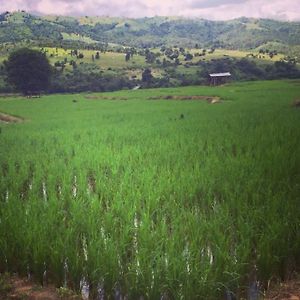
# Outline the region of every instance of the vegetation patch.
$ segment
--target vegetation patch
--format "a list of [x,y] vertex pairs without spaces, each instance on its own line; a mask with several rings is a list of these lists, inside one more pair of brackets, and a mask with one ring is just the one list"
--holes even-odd
[[5,99],[10,98],[14,99],[14,98],[22,96],[20,95],[22,94],[12,93],[1,93],[0,95],[0,99]]
[[116,97],[100,96],[86,96],[85,98],[89,100],[128,100],[128,98],[124,97]]
[[11,283],[10,285],[8,278],[9,280],[9,275],[6,273],[2,274],[0,274],[0,299],[5,299],[5,298],[7,295],[12,289]]
[[192,96],[184,95],[186,96],[178,95],[168,95],[164,96],[161,96],[149,97],[148,100],[179,100],[183,101],[190,100],[196,100],[207,101],[207,102],[212,104],[221,102],[221,98],[217,96],[204,96],[196,95]]
[[292,104],[293,108],[294,107],[300,108],[300,99],[295,99]]

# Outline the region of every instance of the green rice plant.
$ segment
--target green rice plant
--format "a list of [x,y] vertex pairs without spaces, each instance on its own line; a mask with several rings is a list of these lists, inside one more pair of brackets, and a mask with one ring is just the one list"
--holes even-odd
[[[21,99],[0,99],[0,110],[25,117],[25,123],[1,125],[0,156],[0,271],[17,272],[24,275],[29,273],[42,283],[53,282],[58,287],[71,288],[79,292],[84,282],[89,286],[90,296],[95,298],[99,292],[109,299],[119,294],[131,298],[218,299],[232,294],[239,298],[244,297],[258,281],[262,290],[271,277],[285,278],[299,268],[299,209],[300,155],[299,110],[289,105],[299,94],[299,84],[296,80],[240,83],[219,87],[192,87],[114,92],[104,95],[117,100],[87,100],[84,95],[49,95],[33,101]],[[225,101],[213,105],[201,100],[163,100],[168,95],[191,95],[219,96]],[[148,100],[152,96],[161,100]],[[78,98],[76,105],[71,101]]]

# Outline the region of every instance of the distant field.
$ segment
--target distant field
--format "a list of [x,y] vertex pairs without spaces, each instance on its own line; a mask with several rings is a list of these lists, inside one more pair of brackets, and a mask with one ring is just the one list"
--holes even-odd
[[[70,56],[71,49],[65,50],[61,48],[57,48],[45,47],[46,50],[52,64],[56,61],[66,58],[75,60],[78,62],[92,63],[97,66],[105,68],[112,67],[112,68],[143,67],[151,66],[152,65],[145,62],[145,56],[143,56],[136,54],[127,63],[125,60],[125,54],[123,53],[110,52],[100,53],[100,59],[98,60],[92,61],[92,55],[95,55],[97,51],[93,50],[77,50],[84,55],[84,59],[78,59],[74,56]],[[196,62],[200,60],[204,60],[218,59],[226,57],[241,58],[249,57],[249,54],[254,54],[256,61],[278,61],[284,58],[284,55],[279,53],[272,58],[270,58],[268,54],[260,54],[256,51],[217,49],[212,53],[206,52],[206,55],[200,57],[194,54],[202,53],[202,49],[186,49],[186,51],[194,55],[194,57],[190,62]],[[87,42],[92,42],[94,41],[85,37],[73,34],[64,34],[65,39],[75,40]],[[3,49],[1,50],[0,57],[0,62],[7,58],[9,52]],[[183,55],[179,55],[180,62],[184,65],[186,62]],[[161,61],[165,58],[168,59],[164,54],[158,57]],[[159,49],[149,49],[156,53],[160,53]]]
[[232,50],[220,49],[216,49],[214,53],[212,54],[208,54],[208,57],[216,59],[218,58],[227,57],[225,56],[231,57],[242,58],[249,57],[249,54],[252,54],[258,56],[257,60],[270,61],[278,61],[284,58],[284,55],[282,54],[278,54],[272,58],[270,58],[268,54],[259,54],[259,52],[257,51],[250,51]]
[[62,33],[63,39],[66,40],[79,41],[87,43],[95,43],[96,41],[88,37],[79,35],[77,34],[71,33],[73,34],[66,33]]
[[[240,83],[215,88],[198,86],[181,88],[126,91],[98,94],[51,95],[29,100],[21,97],[0,97],[0,112],[24,118],[23,122],[0,125],[0,272],[7,271],[33,274],[35,279],[52,281],[58,286],[64,285],[80,290],[83,284],[89,285],[90,294],[96,295],[97,289],[105,292],[105,298],[113,297],[117,292],[129,299],[137,299],[142,296],[146,299],[221,299],[235,295],[239,299],[246,295],[249,288],[259,282],[261,294],[270,278],[283,278],[300,267],[299,211],[300,191],[300,109],[292,105],[300,96],[300,81],[267,81]],[[213,105],[209,102],[217,96],[222,101]]]
[[[121,69],[131,67],[142,68],[140,67],[146,66],[145,57],[138,55],[134,55],[130,61],[126,62],[124,53],[109,52],[101,53],[100,51],[100,59],[92,60],[92,55],[95,56],[97,51],[93,50],[79,50],[79,53],[82,53],[85,57],[81,59],[77,59],[76,56],[71,56],[70,54],[71,50],[66,50],[59,48],[45,48],[47,51],[47,55],[50,59],[50,61],[53,65],[56,61],[63,61],[65,57],[69,60],[75,60],[78,64],[81,62],[93,64],[102,69],[114,68]],[[54,57],[50,57],[51,54]]]

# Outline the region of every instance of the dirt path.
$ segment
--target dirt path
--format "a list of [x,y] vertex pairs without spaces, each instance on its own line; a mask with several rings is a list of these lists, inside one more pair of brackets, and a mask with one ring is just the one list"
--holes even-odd
[[11,276],[5,275],[1,275],[0,282],[0,300],[36,300],[57,300],[61,299],[70,300],[81,300],[81,297],[77,296],[72,291],[63,288],[57,289],[52,285],[46,286],[48,287],[43,287],[26,279],[19,277],[15,275]]
[[300,300],[300,280],[290,280],[292,281],[285,282],[278,285],[270,288],[270,289],[266,294],[265,300]]
[[147,99],[150,100],[179,100],[183,101],[190,100],[197,100],[206,101],[211,104],[220,103],[221,101],[220,97],[216,96],[204,96],[196,95],[192,96],[176,95],[166,95],[168,96],[163,96],[151,97]]
[[[80,296],[76,295],[71,291],[67,289],[62,288],[58,289],[51,285],[46,286],[48,287],[43,287],[26,279],[19,277],[15,275],[6,275],[0,274],[0,300],[59,300],[63,299],[68,300],[83,300]],[[290,280],[290,281],[274,285],[266,293],[265,297],[260,299],[269,300],[300,300],[300,280]]]
[[0,112],[0,122],[3,123],[8,123],[6,124],[13,123],[17,123],[22,122],[25,120],[22,118],[18,117],[3,113]]

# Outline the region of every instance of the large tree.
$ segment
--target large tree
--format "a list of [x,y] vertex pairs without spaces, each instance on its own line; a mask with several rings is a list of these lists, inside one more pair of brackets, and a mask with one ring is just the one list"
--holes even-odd
[[9,82],[16,87],[16,89],[24,94],[35,94],[47,90],[50,82],[51,71],[51,67],[47,58],[45,54],[39,51],[31,49],[26,48],[22,48],[15,51],[10,54],[8,59],[5,64],[7,72]]
[[152,69],[147,68],[143,71],[142,76],[142,81],[146,83],[150,83],[152,81],[153,77],[151,70]]

